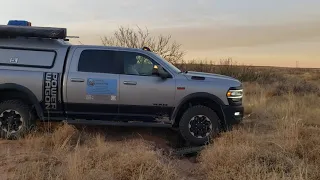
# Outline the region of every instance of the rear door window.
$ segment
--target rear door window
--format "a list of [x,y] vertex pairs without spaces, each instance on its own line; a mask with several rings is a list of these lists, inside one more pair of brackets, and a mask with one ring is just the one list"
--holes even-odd
[[105,50],[83,50],[80,56],[78,67],[78,71],[81,72],[103,73],[115,74],[119,74],[120,72],[120,68],[121,64],[119,59],[117,55],[117,51]]

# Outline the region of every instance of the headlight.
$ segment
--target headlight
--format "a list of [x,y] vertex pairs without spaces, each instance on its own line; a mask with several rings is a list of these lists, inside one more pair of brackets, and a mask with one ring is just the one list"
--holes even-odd
[[235,90],[231,89],[229,91],[228,89],[227,95],[226,93],[227,98],[234,99],[239,99],[243,97],[243,89],[239,89]]

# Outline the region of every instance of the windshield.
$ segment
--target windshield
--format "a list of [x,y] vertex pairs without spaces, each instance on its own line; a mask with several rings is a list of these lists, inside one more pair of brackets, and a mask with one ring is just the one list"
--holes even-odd
[[155,53],[153,53],[154,55],[163,60],[164,63],[177,73],[181,73],[181,70],[179,69],[175,66],[163,58],[159,55]]

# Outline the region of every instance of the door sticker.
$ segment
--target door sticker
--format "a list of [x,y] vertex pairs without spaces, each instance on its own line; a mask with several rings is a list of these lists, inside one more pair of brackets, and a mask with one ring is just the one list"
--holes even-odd
[[116,96],[115,95],[111,95],[111,101],[116,101]]
[[86,95],[86,100],[94,100],[93,96],[91,95]]
[[111,95],[116,96],[118,91],[117,83],[117,79],[109,79],[93,78],[89,78],[87,79],[86,94],[89,95]]

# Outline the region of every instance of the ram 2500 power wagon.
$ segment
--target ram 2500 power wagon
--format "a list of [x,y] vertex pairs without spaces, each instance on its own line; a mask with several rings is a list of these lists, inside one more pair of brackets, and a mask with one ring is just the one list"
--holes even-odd
[[242,120],[244,109],[242,105],[243,90],[241,82],[233,78],[222,75],[198,72],[183,72],[147,48],[138,49],[132,48],[86,45],[73,45],[69,43],[66,34],[66,28],[40,27],[31,26],[29,22],[17,21],[11,21],[11,25],[0,25],[0,129],[2,137],[9,138],[23,135],[35,124],[35,120],[39,119],[43,121],[66,121],[72,124],[119,125],[128,126],[138,125],[170,127],[176,129],[187,142],[196,145],[203,145],[215,134],[230,127]]

